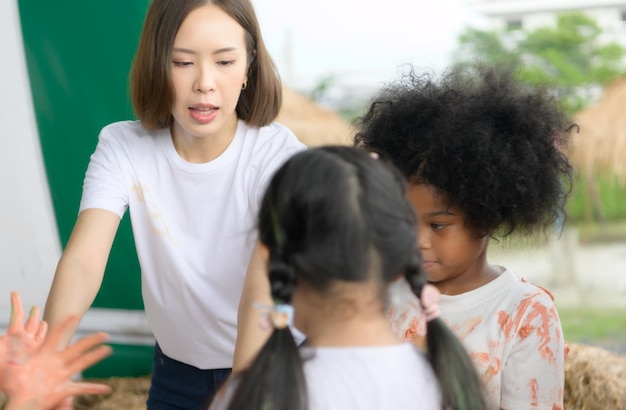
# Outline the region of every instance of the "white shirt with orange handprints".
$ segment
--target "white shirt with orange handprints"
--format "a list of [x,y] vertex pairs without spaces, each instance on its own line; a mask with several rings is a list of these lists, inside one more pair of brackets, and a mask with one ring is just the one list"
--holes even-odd
[[[493,408],[510,409],[539,409],[554,410],[563,408],[565,346],[560,320],[551,296],[543,289],[519,278],[508,268],[494,280],[474,290],[456,296],[442,295],[440,303],[441,317],[462,342],[471,356],[484,383],[487,397]],[[423,346],[426,327],[418,301],[404,280],[398,280],[389,287],[390,301],[387,317],[395,334],[419,346]]]

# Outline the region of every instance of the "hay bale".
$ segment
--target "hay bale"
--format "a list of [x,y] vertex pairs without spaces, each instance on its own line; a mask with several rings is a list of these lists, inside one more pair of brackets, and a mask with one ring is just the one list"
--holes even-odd
[[321,106],[294,90],[287,87],[283,87],[283,102],[282,107],[277,119],[277,122],[281,123],[291,129],[301,142],[309,147],[313,147],[327,144],[336,145],[351,145],[355,130],[352,124],[341,117],[338,113]]
[[568,342],[570,349],[565,365],[565,378],[564,405],[565,409],[599,410],[616,409],[626,409],[626,357],[612,353],[602,348]]
[[107,384],[112,388],[112,393],[105,395],[98,395],[76,396],[74,403],[74,410],[117,410],[121,409],[130,410],[145,410],[146,406],[146,402],[150,385],[151,376],[143,377],[115,377],[100,379],[90,379],[84,381]]

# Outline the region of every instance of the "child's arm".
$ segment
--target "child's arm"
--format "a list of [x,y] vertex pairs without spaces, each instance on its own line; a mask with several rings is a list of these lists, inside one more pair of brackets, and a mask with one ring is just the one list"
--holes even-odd
[[261,254],[260,244],[256,244],[249,264],[239,305],[237,327],[237,338],[235,348],[233,366],[233,373],[246,369],[270,336],[272,329],[260,327],[260,321],[264,312],[254,306],[255,304],[268,305],[273,305],[265,264]]
[[[82,317],[90,306],[94,299],[101,285],[107,261],[120,220],[119,216],[112,212],[99,209],[88,209],[80,212],[69,240],[58,264],[50,292],[45,307],[44,318],[53,330],[65,318],[71,315]],[[71,332],[63,341],[67,344],[72,336]]]
[[211,402],[208,410],[223,410],[227,409],[231,401],[238,386],[239,382],[239,378],[235,375],[231,375],[222,385],[216,393],[214,397]]

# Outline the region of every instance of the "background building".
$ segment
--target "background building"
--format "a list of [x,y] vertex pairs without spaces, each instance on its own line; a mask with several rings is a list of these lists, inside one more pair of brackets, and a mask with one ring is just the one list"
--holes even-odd
[[599,24],[603,31],[605,41],[615,41],[626,45],[626,0],[495,0],[474,0],[470,2],[472,9],[486,17],[489,27],[496,30],[507,29],[517,29],[532,30],[542,26],[548,26],[554,24],[557,14],[574,11],[585,13]]

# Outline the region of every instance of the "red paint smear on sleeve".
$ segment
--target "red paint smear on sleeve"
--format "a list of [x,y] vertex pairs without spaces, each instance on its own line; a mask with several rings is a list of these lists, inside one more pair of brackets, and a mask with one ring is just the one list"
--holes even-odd
[[554,309],[548,307],[538,302],[532,303],[532,309],[527,318],[527,322],[534,320],[538,315],[540,318],[540,323],[536,330],[538,336],[540,340],[540,344],[538,350],[541,354],[543,358],[547,360],[551,363],[555,363],[555,355],[550,346],[551,338],[550,328],[551,326],[551,314]]
[[560,388],[558,394],[559,392],[559,402],[561,403],[554,403],[552,407],[552,410],[563,410],[564,408],[563,406],[564,390],[563,388]]
[[[540,343],[537,349],[543,358],[554,364],[555,358],[554,353],[550,347],[551,337],[550,331],[551,319],[556,314],[555,310],[544,305],[538,302],[533,302],[532,298],[537,295],[533,294],[521,300],[512,317],[505,311],[498,311],[498,322],[504,334],[507,339],[511,338],[516,332],[522,340],[535,331],[540,341]],[[536,327],[532,326],[533,319],[540,317],[540,324]]]
[[530,282],[524,278],[521,278],[521,281],[527,283],[529,283],[536,287],[540,289],[548,295],[551,299],[553,301],[555,300],[554,296],[552,292],[546,288],[535,283]]
[[531,405],[534,406],[538,406],[538,386],[537,379],[533,378],[530,380],[531,398]]

